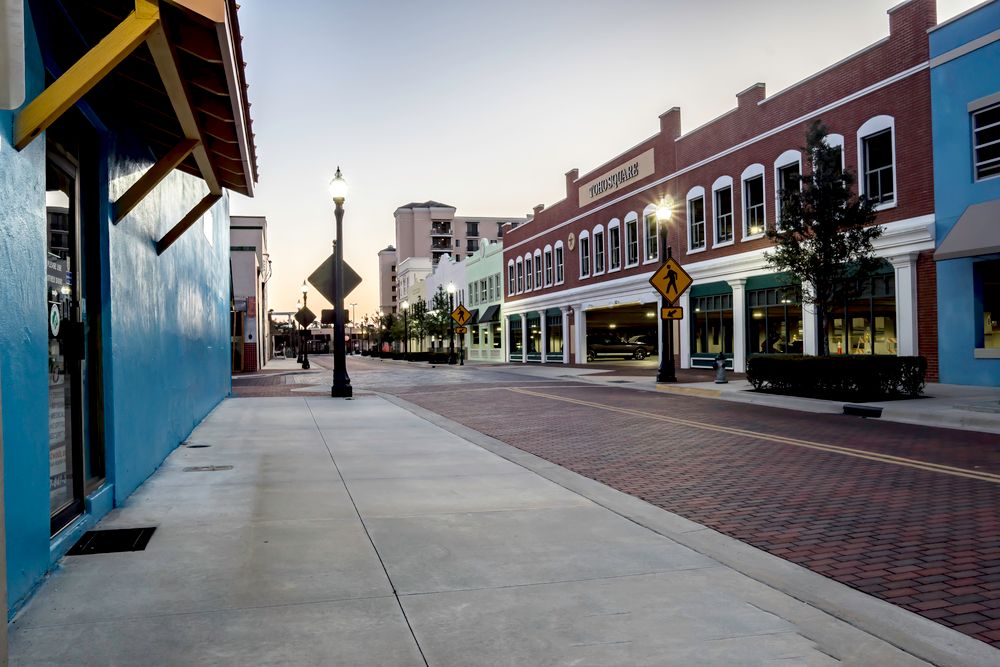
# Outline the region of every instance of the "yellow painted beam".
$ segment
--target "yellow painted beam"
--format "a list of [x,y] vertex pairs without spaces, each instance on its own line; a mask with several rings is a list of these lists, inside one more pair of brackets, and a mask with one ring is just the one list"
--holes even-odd
[[175,54],[161,26],[149,33],[147,44],[183,133],[187,138],[196,140],[200,143],[193,151],[193,155],[203,179],[205,180],[211,193],[220,194],[222,190],[213,168],[211,160],[206,149],[194,111],[190,101],[190,97],[183,80],[180,75]]
[[199,143],[196,139],[184,139],[179,143],[150,168],[120,197],[116,200],[113,206],[113,222],[118,223],[154,189],[156,185],[187,158]]
[[158,8],[146,0],[136,0],[144,5],[142,13],[132,12],[109,34],[91,49],[61,76],[33,100],[17,115],[14,125],[14,145],[17,150],[23,149],[78,101],[134,50],[159,24]]
[[182,234],[186,231],[218,201],[222,198],[222,194],[209,193],[180,221],[157,242],[156,247],[157,255],[160,255],[175,242],[179,239]]

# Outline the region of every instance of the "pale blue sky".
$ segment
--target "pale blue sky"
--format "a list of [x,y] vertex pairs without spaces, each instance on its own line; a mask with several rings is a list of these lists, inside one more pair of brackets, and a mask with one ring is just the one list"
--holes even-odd
[[[274,274],[270,287],[274,310],[292,309],[302,282],[329,254],[334,218],[325,186],[339,164],[350,186],[345,219],[345,258],[365,281],[346,301],[357,303],[357,319],[378,309],[377,251],[393,242],[393,210],[409,201],[433,199],[457,206],[460,215],[525,216],[536,203],[552,203],[564,195],[564,173],[575,166],[583,173],[658,131],[658,115],[672,106],[681,106],[684,132],[734,107],[735,93],[763,81],[771,94],[887,35],[890,0],[771,0],[763,3],[740,0],[619,0],[613,3],[560,0],[508,0],[499,4],[464,0],[346,0],[242,0],[240,17],[261,176],[254,200],[233,196],[234,214],[266,215]],[[978,4],[978,0],[938,0],[939,22]],[[329,307],[310,289],[310,306]]]

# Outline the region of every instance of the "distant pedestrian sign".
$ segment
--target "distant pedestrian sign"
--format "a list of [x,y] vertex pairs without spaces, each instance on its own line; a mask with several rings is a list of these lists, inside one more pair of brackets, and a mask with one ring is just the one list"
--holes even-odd
[[669,307],[661,308],[661,318],[665,320],[679,320],[683,319],[683,308],[676,306]]
[[458,334],[466,334],[468,331],[468,327],[464,326],[459,326],[455,328],[455,333]]
[[316,318],[314,313],[306,307],[302,307],[294,316],[297,322],[303,327],[308,327]]
[[673,305],[682,293],[688,289],[693,281],[691,277],[673,257],[667,259],[661,267],[654,273],[649,282],[663,297],[666,304]]
[[472,316],[471,312],[462,304],[459,304],[451,314],[451,316],[459,326],[463,326],[469,322]]
[[[336,255],[331,255],[309,276],[308,280],[324,298],[332,304],[335,300],[335,278],[334,273],[335,265],[334,260]],[[343,297],[345,297],[361,283],[361,278],[345,261],[343,266],[344,282]]]

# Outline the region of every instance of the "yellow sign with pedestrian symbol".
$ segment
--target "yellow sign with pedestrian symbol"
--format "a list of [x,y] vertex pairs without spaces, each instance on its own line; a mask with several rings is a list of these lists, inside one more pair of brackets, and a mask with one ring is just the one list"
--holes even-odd
[[676,306],[669,307],[661,308],[661,318],[665,320],[679,320],[683,319],[683,308]]
[[691,277],[676,260],[670,257],[664,263],[653,275],[649,280],[650,284],[662,295],[666,304],[671,305],[688,289],[693,281]]
[[459,326],[455,328],[455,333],[461,335],[465,334],[468,332],[468,328],[464,326]]
[[460,326],[463,326],[469,322],[473,314],[462,304],[459,304],[451,314],[452,319]]

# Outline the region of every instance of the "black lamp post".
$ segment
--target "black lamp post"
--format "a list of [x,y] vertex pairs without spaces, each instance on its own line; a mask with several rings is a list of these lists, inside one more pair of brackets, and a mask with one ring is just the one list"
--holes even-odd
[[[297,342],[296,346],[297,350],[297,356],[296,363],[301,365],[303,362],[303,344],[302,326],[297,319],[293,318],[294,325],[296,333]],[[301,311],[303,305],[301,300],[296,302],[296,312]]]
[[408,342],[409,338],[408,331],[408,316],[409,302],[405,299],[400,306],[403,313],[404,325],[404,360],[408,360]]
[[449,296],[449,340],[450,338],[449,348],[448,365],[454,365],[458,362],[456,360],[454,338],[455,334],[454,329],[454,318],[451,317],[451,313],[454,312],[454,297],[456,289],[454,283],[449,282],[447,289]]
[[[661,351],[656,379],[657,383],[677,382],[673,346],[673,320],[661,320],[661,338],[660,345]],[[669,198],[664,198],[656,209],[656,218],[659,236],[660,252],[664,262],[672,256],[672,250],[668,244],[668,224],[672,215],[672,204]],[[660,303],[662,316],[662,310],[668,305],[661,295]]]
[[357,326],[356,325],[356,303],[351,303],[350,338],[350,349],[349,354],[354,355],[355,351]]
[[[311,367],[308,357],[308,327],[304,325],[302,334],[303,340],[302,368],[308,371]],[[302,295],[302,307],[307,308],[307,296],[308,288],[304,280],[301,289]]]
[[352,398],[353,392],[346,366],[343,276],[343,231],[342,226],[344,211],[343,206],[347,191],[347,185],[338,166],[334,179],[330,183],[330,193],[335,205],[336,233],[335,258],[335,296],[334,361],[332,397]]

